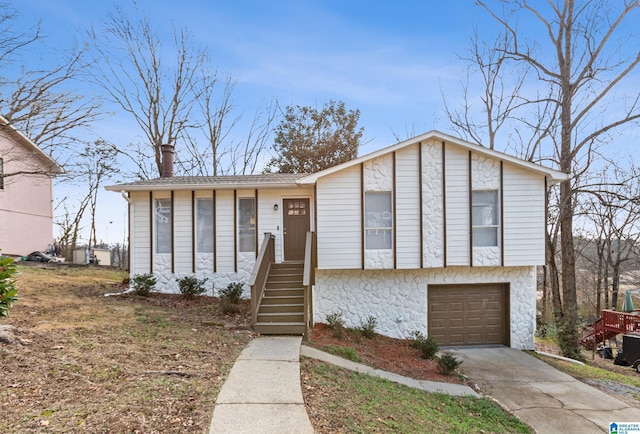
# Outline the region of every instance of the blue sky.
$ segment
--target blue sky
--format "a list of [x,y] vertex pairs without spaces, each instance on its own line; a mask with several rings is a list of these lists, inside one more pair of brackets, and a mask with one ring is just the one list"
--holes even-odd
[[[232,99],[247,120],[270,100],[277,99],[281,105],[310,105],[319,107],[330,100],[344,101],[348,109],[360,109],[365,144],[359,153],[363,154],[397,142],[396,137],[403,139],[434,129],[450,132],[442,109],[441,90],[459,90],[462,67],[457,55],[466,49],[473,25],[493,25],[488,15],[470,0],[381,2],[341,0],[313,1],[274,0],[270,1],[244,0],[226,1],[186,0],[181,2],[161,0],[137,0],[137,6],[167,38],[169,46],[171,26],[186,26],[198,42],[208,47],[219,72],[238,80]],[[23,0],[12,2],[27,27],[40,23],[48,46],[64,47],[83,42],[88,28],[97,27],[117,5],[130,9],[135,2],[69,0]],[[101,191],[98,212],[98,238],[113,242],[124,240],[125,204],[120,195]],[[121,115],[104,118],[90,134],[113,143],[130,143],[140,137],[133,120]],[[56,186],[55,196],[79,194],[65,186]],[[47,54],[32,52],[32,56],[46,58]],[[82,89],[89,94],[94,90]]]
[[[470,0],[381,2],[349,1],[211,1],[189,0],[183,2],[139,0],[136,5],[159,28],[169,34],[172,25],[186,25],[197,40],[210,48],[214,62],[222,74],[227,74],[237,80],[234,102],[249,117],[266,102],[276,97],[281,105],[321,105],[331,99],[345,101],[347,108],[360,109],[367,144],[361,151],[366,152],[394,143],[396,135],[407,138],[408,130],[417,134],[436,128],[446,130],[447,124],[443,118],[441,90],[452,87],[458,90],[461,66],[456,54],[465,51],[471,28],[477,23],[491,23],[487,15]],[[27,22],[41,21],[43,32],[51,42],[65,46],[74,40],[81,41],[89,25],[97,26],[117,4],[126,7],[134,2],[90,2],[74,0],[23,0],[14,4]],[[113,130],[107,124],[127,119],[104,120],[103,127]]]
[[[344,101],[348,109],[360,109],[365,144],[359,152],[364,154],[413,136],[435,129],[456,135],[450,128],[443,109],[443,92],[454,106],[461,101],[461,81],[465,73],[465,66],[458,56],[466,51],[475,26],[484,37],[498,31],[494,20],[472,0],[372,1],[350,0],[208,0],[136,0],[137,7],[165,37],[169,47],[172,26],[186,26],[199,43],[207,46],[220,74],[230,76],[237,81],[233,97],[234,104],[247,120],[266,103],[277,99],[280,105],[320,106],[330,100]],[[8,0],[22,15],[24,26],[29,27],[39,22],[50,46],[65,47],[84,41],[87,29],[98,26],[117,5],[129,9],[134,1],[38,0]],[[98,238],[111,242],[123,240],[125,220],[125,202],[119,195],[102,191],[99,205]],[[140,141],[140,135],[132,119],[118,114],[105,118],[88,134],[119,145]],[[55,196],[70,194],[64,187],[56,187]],[[529,32],[535,28],[523,21],[520,28]],[[46,58],[50,53],[31,52],[30,56]],[[80,90],[90,94],[95,90],[88,87]]]

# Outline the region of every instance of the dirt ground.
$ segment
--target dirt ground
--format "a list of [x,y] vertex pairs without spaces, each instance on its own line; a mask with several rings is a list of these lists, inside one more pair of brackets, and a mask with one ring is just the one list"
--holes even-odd
[[21,266],[17,283],[20,298],[0,325],[11,330],[14,342],[0,341],[0,370],[3,384],[0,388],[0,432],[23,433],[27,432],[148,433],[182,433],[205,432],[209,426],[216,396],[237,356],[252,336],[248,328],[248,305],[241,306],[241,313],[233,316],[223,316],[218,298],[202,297],[187,301],[180,296],[154,294],[149,297],[131,295],[107,297],[103,294],[121,291],[124,274],[105,270],[78,270],[62,268],[51,270]]

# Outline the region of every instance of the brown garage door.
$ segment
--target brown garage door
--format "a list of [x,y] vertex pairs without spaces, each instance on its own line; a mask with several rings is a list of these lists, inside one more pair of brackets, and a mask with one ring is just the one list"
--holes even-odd
[[485,285],[440,285],[428,287],[428,333],[441,345],[465,345],[508,344],[508,307],[507,286],[503,284],[490,284]]

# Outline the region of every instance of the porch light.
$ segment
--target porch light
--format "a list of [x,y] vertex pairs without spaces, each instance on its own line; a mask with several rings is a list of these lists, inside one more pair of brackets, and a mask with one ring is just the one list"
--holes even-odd
[[273,207],[274,211],[278,211],[278,205],[276,202]]

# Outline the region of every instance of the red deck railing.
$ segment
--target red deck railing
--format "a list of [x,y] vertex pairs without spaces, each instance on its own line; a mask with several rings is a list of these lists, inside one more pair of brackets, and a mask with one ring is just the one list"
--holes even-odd
[[618,334],[623,334],[635,332],[640,332],[640,309],[629,313],[611,310],[601,310],[601,317],[585,329],[586,332],[580,341],[582,345],[590,347],[595,343],[602,342]]

